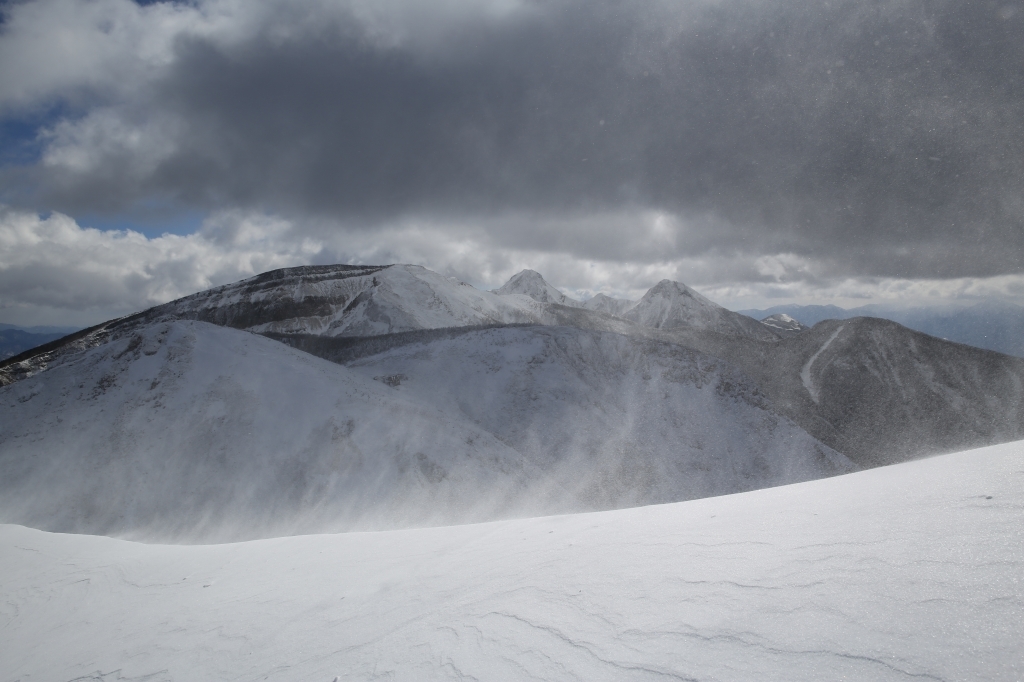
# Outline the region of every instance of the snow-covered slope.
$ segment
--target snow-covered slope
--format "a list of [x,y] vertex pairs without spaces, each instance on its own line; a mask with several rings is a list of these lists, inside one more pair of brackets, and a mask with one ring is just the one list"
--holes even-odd
[[583,304],[576,300],[568,297],[545,280],[540,273],[527,268],[513,276],[501,287],[492,292],[500,296],[517,295],[524,295],[536,301],[544,303],[551,303],[573,307],[583,307]]
[[931,452],[949,452],[982,443],[1000,442],[1024,437],[1024,360],[935,338],[878,318],[856,318],[844,321],[826,321],[794,337],[786,355],[800,362],[800,384],[788,383],[789,390],[815,401],[818,419],[841,433],[834,439],[817,432],[864,466],[892,463],[892,452],[907,458]]
[[0,526],[0,680],[250,680],[330,682],[334,680],[715,680],[721,682],[855,680],[977,680],[1016,682],[1024,669],[1024,592],[1024,443],[1014,443],[807,483],[724,497],[635,509],[444,528],[296,537],[214,546],[151,546],[99,537],[51,534],[15,526]]
[[607,508],[681,500],[816,478],[853,469],[850,461],[809,437],[790,421],[774,415],[754,383],[717,359],[668,343],[564,327],[485,329],[427,343],[414,343],[349,363],[348,367],[366,376],[402,376],[398,394],[462,415],[513,448],[579,498],[574,508]]
[[624,318],[642,326],[666,330],[677,328],[694,328],[728,335],[741,336],[764,340],[773,340],[777,338],[774,332],[755,320],[728,310],[707,299],[684,284],[667,280],[663,280],[648,291],[635,306],[623,314]]
[[[729,312],[679,284],[663,281],[622,318],[583,308],[539,302],[522,293],[495,295],[414,266],[318,266],[281,270],[187,298],[72,335],[27,357],[0,361],[0,385],[47,373],[88,349],[174,319],[197,319],[264,332],[309,352],[340,362],[374,353],[408,343],[408,336],[456,333],[459,328],[515,322],[567,326],[677,344],[729,362],[757,384],[768,412],[788,417],[815,438],[864,466],[897,462],[929,452],[950,451],[1024,437],[1024,361],[931,338],[886,321],[863,318],[852,320],[831,346],[824,347],[839,323],[827,322],[799,333],[774,330],[749,318]],[[587,433],[588,423],[567,421],[558,433]],[[362,345],[359,353],[337,352],[336,343]],[[701,419],[698,423],[714,424],[731,439],[728,423]],[[632,442],[661,442],[633,429]],[[493,387],[486,375],[467,375],[466,380]],[[635,414],[624,398],[613,406],[623,414]],[[479,393],[468,384],[447,389],[451,392]],[[552,382],[540,395],[560,395]],[[643,408],[659,415],[665,408],[655,404]],[[572,360],[593,373],[583,356]],[[577,398],[571,398],[572,410],[580,410]],[[601,436],[592,442],[620,442]],[[417,399],[431,405],[435,399],[423,396]],[[559,402],[551,398],[552,415]],[[676,443],[676,434],[663,442]]]
[[151,325],[83,353],[45,373],[0,389],[0,520],[54,530],[175,539],[255,537],[314,530],[421,525],[508,515],[509,504],[525,511],[524,490],[542,479],[517,453],[462,417],[443,413],[426,402],[413,402],[378,381],[256,335],[192,321]]
[[848,461],[764,407],[754,387],[716,361],[668,344],[643,343],[616,335],[561,328],[503,328],[470,332],[456,338],[408,345],[344,368],[256,335],[195,321],[174,321],[133,328],[40,374],[0,389],[0,520],[46,529],[170,539],[262,537],[280,533],[435,524],[662,502],[810,479],[850,469]]
[[600,293],[583,303],[583,307],[589,310],[613,315],[617,316],[621,316],[636,304],[636,301],[612,298],[602,293]]
[[148,320],[168,316],[180,319],[196,319],[255,332],[312,333],[330,336],[364,336],[413,330],[501,323],[538,323],[543,315],[543,306],[525,296],[497,296],[418,266],[394,265],[384,267],[336,266],[310,266],[280,270],[181,299],[149,311]]
[[785,414],[818,439],[846,455],[862,467],[890,464],[931,453],[949,452],[1024,438],[1024,359],[945,341],[879,318],[856,318],[842,321],[830,320],[772,343],[679,330],[668,334],[686,345],[727,360],[755,380],[777,413]]

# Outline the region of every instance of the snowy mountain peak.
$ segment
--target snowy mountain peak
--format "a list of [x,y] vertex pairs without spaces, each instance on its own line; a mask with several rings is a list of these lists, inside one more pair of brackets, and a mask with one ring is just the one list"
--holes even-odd
[[810,328],[785,313],[779,313],[763,318],[760,323],[773,328],[788,331],[802,331]]
[[600,293],[583,303],[584,308],[597,312],[620,316],[635,305],[636,301],[612,298],[602,293]]
[[505,295],[520,294],[542,303],[553,303],[573,307],[584,307],[581,303],[568,297],[545,280],[541,274],[533,270],[525,269],[512,277],[501,287],[492,292],[498,295]]
[[706,298],[684,284],[665,279],[651,288],[635,306],[622,316],[640,325],[659,329],[696,328],[726,334],[747,336],[764,340],[777,340],[774,333],[755,320],[728,310]]
[[694,290],[686,285],[682,283],[666,279],[663,279],[648,291],[644,298],[652,297],[671,297],[669,298],[681,297],[685,299],[692,299],[701,305],[716,308],[722,307],[704,297]]
[[386,266],[325,266],[294,268],[274,271],[230,285],[213,289],[160,306],[146,313],[152,318],[196,319],[255,332],[304,333],[332,336],[365,336],[434,328],[512,323],[537,323],[543,306],[524,298],[504,298],[482,291],[419,266],[402,264]]

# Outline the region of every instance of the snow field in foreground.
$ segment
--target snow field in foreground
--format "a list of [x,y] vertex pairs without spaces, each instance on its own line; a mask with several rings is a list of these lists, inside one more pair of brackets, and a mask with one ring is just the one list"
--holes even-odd
[[8,524],[0,530],[0,680],[268,680],[461,679],[500,680],[1020,680],[1024,671],[1024,440],[833,478],[729,496],[634,509],[418,530],[291,537],[223,545],[191,546],[147,545],[101,537],[53,534]]

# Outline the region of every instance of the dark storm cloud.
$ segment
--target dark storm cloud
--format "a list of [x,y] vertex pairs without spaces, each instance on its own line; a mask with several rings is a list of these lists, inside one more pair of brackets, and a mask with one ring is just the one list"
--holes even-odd
[[[832,2],[655,3],[651,2],[542,2],[499,19],[461,22],[437,29],[430,43],[377,40],[357,21],[331,20],[287,32],[288,16],[280,16],[246,39],[229,44],[194,36],[179,39],[172,68],[120,105],[121,116],[145,121],[155,112],[175,122],[172,150],[141,172],[128,150],[110,154],[84,173],[48,166],[30,171],[53,207],[71,211],[122,206],[150,196],[170,197],[189,206],[246,206],[371,226],[403,216],[594,215],[632,208],[664,210],[680,216],[679,254],[719,251],[798,254],[834,259],[858,274],[910,277],[980,276],[1024,270],[1024,7],[1003,2],[854,1]],[[560,241],[526,219],[515,229],[495,220],[496,242],[539,247]],[[607,235],[618,227],[581,231],[577,252],[586,257],[614,258],[622,239]]]

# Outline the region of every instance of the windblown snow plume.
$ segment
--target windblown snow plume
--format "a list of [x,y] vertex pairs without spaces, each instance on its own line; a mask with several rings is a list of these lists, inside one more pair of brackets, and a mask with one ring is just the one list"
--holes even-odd
[[0,526],[0,622],[9,625],[0,639],[0,679],[119,679],[416,680],[512,679],[649,681],[688,680],[819,682],[823,680],[1017,680],[1024,663],[1020,642],[1024,561],[1024,444],[1020,442],[800,484],[670,505],[432,529],[293,537],[202,547],[152,546],[100,537],[52,534],[17,526]]
[[428,344],[416,343],[343,367],[248,333],[193,320],[128,327],[113,339],[0,391],[0,519],[46,529],[176,541],[239,539],[305,532],[432,525],[673,501],[816,478],[851,470],[849,461],[766,409],[755,387],[717,361],[679,347],[569,328],[492,329]]

